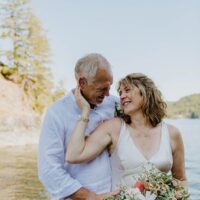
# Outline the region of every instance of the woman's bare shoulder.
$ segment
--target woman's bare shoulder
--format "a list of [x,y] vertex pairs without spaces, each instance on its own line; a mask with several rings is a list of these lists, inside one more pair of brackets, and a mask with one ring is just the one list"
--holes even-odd
[[176,127],[174,125],[168,124],[167,125],[169,132],[171,138],[176,139],[176,138],[181,136],[180,130]]
[[167,124],[169,132],[171,144],[173,149],[174,150],[183,143],[182,140],[182,138],[180,130],[176,127],[170,124]]
[[115,117],[106,121],[110,123],[121,124],[122,120],[121,118]]
[[117,118],[114,118],[104,121],[102,125],[100,126],[104,126],[107,130],[108,129],[115,131],[119,130],[121,126],[122,120],[123,119]]

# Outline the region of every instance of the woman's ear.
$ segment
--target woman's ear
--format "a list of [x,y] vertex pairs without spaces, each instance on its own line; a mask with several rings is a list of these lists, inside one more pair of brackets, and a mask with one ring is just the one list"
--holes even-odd
[[80,87],[80,89],[84,89],[85,85],[86,87],[87,81],[85,77],[80,77],[78,82]]

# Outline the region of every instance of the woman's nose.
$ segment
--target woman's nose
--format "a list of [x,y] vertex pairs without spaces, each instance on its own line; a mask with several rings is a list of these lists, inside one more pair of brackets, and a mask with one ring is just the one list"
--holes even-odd
[[126,96],[126,94],[124,92],[120,94],[120,99],[124,99]]

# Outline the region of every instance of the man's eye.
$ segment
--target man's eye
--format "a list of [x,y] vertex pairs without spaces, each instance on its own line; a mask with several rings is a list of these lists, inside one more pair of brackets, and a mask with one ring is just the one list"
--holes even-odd
[[100,92],[104,92],[108,90],[108,88],[102,88],[97,90]]
[[98,89],[97,91],[99,92],[103,92],[105,90],[103,89]]

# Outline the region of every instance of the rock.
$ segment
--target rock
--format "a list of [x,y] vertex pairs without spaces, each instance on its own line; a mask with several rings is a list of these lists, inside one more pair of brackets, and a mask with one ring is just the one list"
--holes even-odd
[[24,94],[21,88],[16,84],[3,78],[4,77],[0,76],[0,131],[5,131],[24,129],[31,129],[39,127],[40,123],[40,116],[32,110],[31,109],[28,104]]

